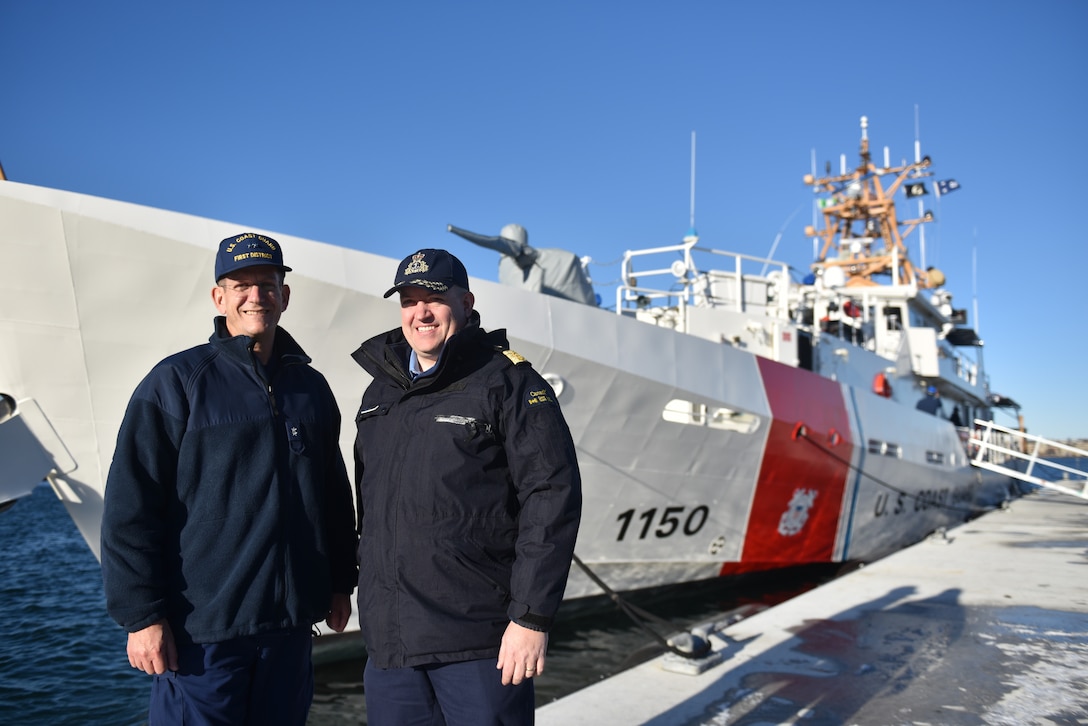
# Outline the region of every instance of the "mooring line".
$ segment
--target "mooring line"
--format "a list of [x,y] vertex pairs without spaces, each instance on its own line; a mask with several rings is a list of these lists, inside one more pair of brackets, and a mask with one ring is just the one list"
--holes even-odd
[[663,636],[648,625],[646,621],[653,621],[658,625],[663,625],[671,628],[675,627],[667,620],[627,602],[622,596],[611,588],[598,576],[575,554],[573,560],[595,584],[603,590],[607,595],[628,617],[636,625],[646,632],[664,648],[670,652],[682,657],[692,659],[699,659],[705,657],[711,650],[710,641],[692,637],[694,650],[690,652],[680,649],[673,645]]
[[[790,437],[796,440],[801,439],[809,443],[825,454],[846,466],[860,475],[869,479],[877,484],[897,493],[904,495],[917,502],[921,500],[919,495],[906,491],[888,483],[871,474],[817,442],[808,435],[807,427],[801,422],[797,422]],[[926,506],[934,506],[973,515],[984,512],[986,508],[980,507],[966,508],[940,502],[926,501]]]

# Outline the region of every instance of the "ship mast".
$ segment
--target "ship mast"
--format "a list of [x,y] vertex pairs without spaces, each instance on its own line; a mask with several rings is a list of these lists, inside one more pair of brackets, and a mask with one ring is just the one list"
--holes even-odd
[[698,241],[698,235],[695,224],[695,201],[696,179],[696,132],[693,130],[691,134],[691,151],[690,174],[690,219],[689,230],[683,239],[685,243],[694,243]]
[[[806,234],[823,241],[814,269],[824,271],[825,281],[840,276],[827,274],[832,270],[840,270],[845,286],[870,286],[880,284],[872,278],[879,275],[891,275],[891,284],[923,287],[938,287],[943,281],[938,273],[932,274],[914,267],[910,260],[904,241],[916,227],[933,220],[932,213],[926,212],[916,219],[901,221],[897,219],[894,196],[903,184],[922,184],[919,180],[930,175],[926,170],[931,162],[928,156],[898,167],[891,167],[886,157],[884,167],[877,167],[872,161],[867,133],[868,121],[863,115],[861,123],[860,163],[854,170],[816,179],[813,174],[805,174],[804,181],[816,194],[829,195],[820,201],[825,225],[818,231],[813,225],[806,228]],[[883,177],[891,177],[891,183],[885,188]]]

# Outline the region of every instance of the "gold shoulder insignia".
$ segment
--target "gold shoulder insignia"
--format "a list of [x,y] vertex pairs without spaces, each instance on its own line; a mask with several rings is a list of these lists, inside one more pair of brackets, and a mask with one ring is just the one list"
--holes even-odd
[[501,351],[514,365],[518,365],[524,363],[528,363],[527,359],[526,359],[518,353],[512,350],[507,350]]

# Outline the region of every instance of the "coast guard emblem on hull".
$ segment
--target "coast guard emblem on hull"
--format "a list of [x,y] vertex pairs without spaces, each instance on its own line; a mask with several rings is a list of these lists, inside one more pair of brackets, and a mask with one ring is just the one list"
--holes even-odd
[[803,528],[808,518],[810,509],[817,495],[817,491],[813,489],[797,489],[780,519],[777,531],[784,536],[792,536],[798,534]]
[[417,253],[412,256],[412,260],[404,270],[405,275],[419,274],[427,272],[429,270],[429,266],[424,262],[424,253]]

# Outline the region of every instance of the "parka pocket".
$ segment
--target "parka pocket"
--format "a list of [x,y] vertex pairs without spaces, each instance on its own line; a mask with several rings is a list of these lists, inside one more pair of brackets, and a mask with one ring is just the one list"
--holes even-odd
[[365,421],[379,416],[383,416],[387,414],[391,408],[389,404],[378,404],[371,406],[361,406],[356,415],[355,419],[357,426]]

